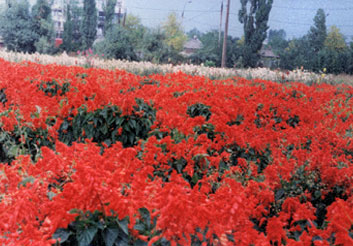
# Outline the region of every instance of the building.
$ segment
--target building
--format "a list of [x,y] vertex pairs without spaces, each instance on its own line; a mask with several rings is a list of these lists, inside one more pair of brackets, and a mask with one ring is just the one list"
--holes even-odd
[[261,50],[259,52],[260,57],[259,66],[262,66],[270,68],[277,68],[279,64],[279,56],[275,55],[271,48],[271,47],[262,46]]
[[56,37],[56,39],[62,39],[63,32],[64,28],[64,24],[66,17],[66,15],[64,14],[66,10],[66,1],[62,0],[54,0],[52,6],[51,11],[52,9],[52,19],[54,24],[54,28]]
[[[75,3],[78,7],[83,7],[83,0],[70,1],[68,0],[52,0],[52,18],[56,35],[56,39],[62,39],[64,29],[64,25],[66,18],[66,14],[67,4]],[[107,1],[105,0],[96,0],[97,13],[98,17],[97,32],[97,37],[98,39],[103,37],[103,30],[105,18],[104,11],[104,7]],[[117,3],[115,7],[115,16],[114,20],[117,24],[123,18],[126,12],[124,0],[117,0]]]
[[184,44],[184,48],[182,54],[182,55],[187,56],[189,56],[193,54],[197,51],[202,48],[202,43],[195,35],[193,38],[189,40]]

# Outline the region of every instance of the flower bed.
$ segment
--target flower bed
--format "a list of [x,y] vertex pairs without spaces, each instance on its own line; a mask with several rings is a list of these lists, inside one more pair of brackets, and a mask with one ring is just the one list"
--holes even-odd
[[352,245],[353,206],[352,189],[353,165],[352,124],[353,88],[346,86],[316,85],[311,87],[300,83],[283,84],[262,80],[251,81],[238,77],[222,80],[212,80],[179,72],[163,75],[137,76],[124,71],[56,65],[44,65],[28,62],[16,63],[0,60],[0,100],[1,104],[0,155],[1,164],[0,175],[0,245],[247,245]]

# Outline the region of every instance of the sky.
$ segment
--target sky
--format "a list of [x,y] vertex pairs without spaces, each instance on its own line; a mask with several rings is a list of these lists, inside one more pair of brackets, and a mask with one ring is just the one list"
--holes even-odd
[[[318,8],[322,8],[327,15],[326,20],[328,31],[331,25],[336,25],[345,36],[347,42],[353,40],[353,0],[275,0],[271,11],[268,26],[272,29],[285,29],[288,39],[305,35],[313,24],[313,19]],[[220,20],[220,8],[222,0],[124,0],[126,8],[128,14],[133,14],[139,16],[143,25],[150,27],[156,27],[162,24],[170,13],[174,12],[179,16],[185,31],[196,28],[204,32],[212,30],[219,30]],[[230,9],[229,34],[235,37],[241,37],[243,34],[243,27],[238,20],[238,12],[240,8],[240,0],[231,0]],[[224,30],[226,7],[227,0],[223,0],[224,4],[223,21],[222,29]],[[184,9],[184,19],[180,17]],[[33,3],[37,0],[29,0]],[[0,2],[5,2],[5,0],[0,0]]]
[[[329,31],[330,25],[336,25],[346,37],[346,41],[352,40],[353,36],[353,0],[274,0],[268,24],[271,29],[284,29],[289,39],[305,35],[313,24],[313,19],[318,8],[322,8],[328,16],[326,18],[326,24]],[[128,14],[130,13],[139,16],[143,24],[150,27],[155,27],[161,24],[171,12],[176,12],[182,21],[185,31],[196,28],[203,32],[216,29],[219,30],[220,20],[220,8],[222,0],[129,0],[125,0],[125,4]],[[243,34],[243,27],[238,20],[238,12],[241,5],[239,0],[231,0],[230,11],[229,34],[235,37],[241,37]],[[223,21],[223,29],[224,29],[226,6],[227,0],[223,0],[224,4]],[[184,8],[184,19],[181,18],[181,17]]]

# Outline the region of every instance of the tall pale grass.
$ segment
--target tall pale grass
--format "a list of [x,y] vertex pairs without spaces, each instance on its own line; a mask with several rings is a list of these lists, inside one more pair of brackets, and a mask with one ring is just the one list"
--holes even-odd
[[107,60],[99,58],[94,58],[87,59],[87,57],[81,56],[70,56],[65,53],[54,56],[36,53],[32,54],[14,52],[10,52],[5,50],[0,50],[0,58],[14,62],[29,61],[44,64],[55,64],[71,66],[88,66],[106,69],[116,69],[123,70],[140,75],[148,75],[154,73],[160,73],[164,74],[169,73],[174,73],[180,71],[192,75],[204,76],[213,79],[220,79],[232,77],[243,77],[249,79],[257,79],[270,80],[279,82],[296,81],[310,84],[323,82],[328,83],[332,82],[332,75],[318,74],[299,69],[291,71],[287,71],[271,70],[267,68],[242,69],[240,68],[217,68],[186,64],[179,65],[165,64],[156,64],[149,62],[141,62],[121,60]]

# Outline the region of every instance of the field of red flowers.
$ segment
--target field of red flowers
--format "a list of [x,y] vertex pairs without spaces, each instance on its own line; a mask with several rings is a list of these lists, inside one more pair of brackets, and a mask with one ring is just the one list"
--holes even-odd
[[14,63],[0,60],[0,198],[0,245],[108,245],[153,245],[157,246],[192,245],[353,245],[353,124],[353,87],[321,85],[309,86],[299,83],[280,84],[269,81],[256,80],[251,81],[240,78],[217,81],[181,73],[141,77],[124,72],[71,66],[43,65],[28,62]]

